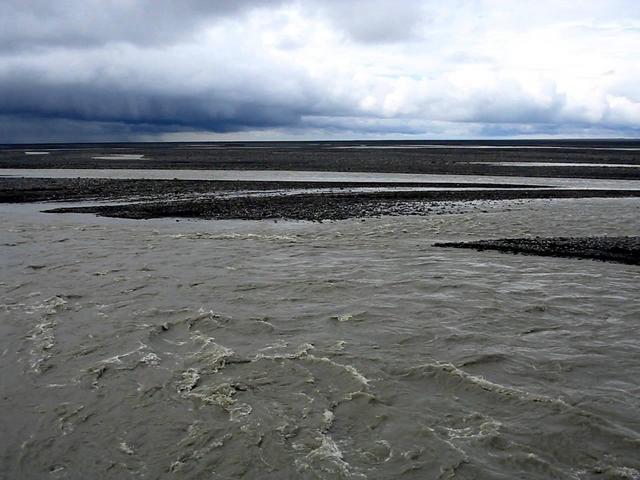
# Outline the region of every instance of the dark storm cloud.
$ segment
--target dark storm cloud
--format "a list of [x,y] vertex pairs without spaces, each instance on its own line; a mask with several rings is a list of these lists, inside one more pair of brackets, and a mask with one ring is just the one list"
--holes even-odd
[[277,0],[69,0],[3,0],[0,4],[0,49],[14,53],[24,49],[41,49],[64,46],[73,47],[93,46],[114,42],[129,43],[142,45],[165,44],[197,34],[199,29],[220,19],[230,17],[258,7],[275,7],[281,2]]
[[[362,116],[356,107],[331,103],[329,93],[320,94],[319,87],[311,86],[301,95],[278,96],[263,84],[269,80],[244,81],[241,97],[225,89],[213,88],[191,93],[131,85],[111,81],[91,82],[67,82],[59,84],[46,80],[36,81],[26,72],[17,72],[11,76],[0,78],[0,89],[4,94],[0,99],[0,110],[4,115],[23,119],[48,119],[51,123],[56,121],[95,124],[88,132],[108,136],[111,124],[114,135],[121,137],[137,131],[142,134],[195,130],[224,133],[246,130],[283,128],[287,129],[320,128],[329,132],[348,131],[370,134],[418,134],[424,130],[424,123],[412,121],[411,115],[392,118],[374,115]],[[482,94],[464,101],[459,112],[448,112],[453,120],[474,123],[547,123],[557,115],[561,102],[555,102],[546,108],[525,97],[505,92],[500,103],[487,100],[491,95]],[[440,110],[454,102],[445,98]],[[438,116],[437,109],[430,116]]]
[[[133,125],[129,124],[114,122],[83,121],[26,115],[14,115],[2,114],[0,118],[0,131],[5,139],[10,139],[10,143],[43,143],[66,142],[85,142],[134,141],[140,138],[141,134],[157,135],[165,132],[165,128],[160,128],[156,125],[137,124]],[[176,126],[174,131],[179,131],[180,127]]]
[[116,124],[141,125],[156,125],[158,130],[172,131],[176,126],[218,132],[226,132],[244,128],[256,128],[289,126],[298,123],[304,106],[286,105],[271,102],[269,98],[259,98],[229,99],[215,91],[206,91],[196,95],[183,95],[178,92],[151,92],[147,90],[107,84],[100,86],[87,85],[82,83],[58,85],[37,82],[17,77],[11,81],[0,81],[0,88],[4,94],[0,99],[0,112],[7,115],[94,122],[112,122]]

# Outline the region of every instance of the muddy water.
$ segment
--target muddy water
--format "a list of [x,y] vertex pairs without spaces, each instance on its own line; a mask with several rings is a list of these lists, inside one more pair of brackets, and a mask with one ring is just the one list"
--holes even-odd
[[640,234],[640,202],[636,199],[586,199],[495,203],[463,214],[326,223],[221,221],[217,222],[134,221],[101,219],[86,215],[42,215],[38,206],[2,206],[0,338],[2,405],[0,446],[1,478],[355,478],[531,478],[640,478],[640,343],[636,337],[640,310],[639,267],[589,261],[506,255],[494,252],[436,249],[433,242],[524,235]]

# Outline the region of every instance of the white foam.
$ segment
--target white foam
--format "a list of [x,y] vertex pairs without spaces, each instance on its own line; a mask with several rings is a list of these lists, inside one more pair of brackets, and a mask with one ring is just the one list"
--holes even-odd
[[191,356],[205,365],[208,371],[214,373],[223,368],[225,364],[225,359],[234,354],[233,350],[216,343],[212,337],[206,337],[198,332],[192,336],[192,341],[202,343],[201,348]]
[[339,340],[333,345],[327,348],[332,353],[336,354],[345,350],[345,346],[347,342],[343,340]]
[[125,442],[121,442],[119,445],[119,450],[127,455],[134,455],[135,453],[135,451]]
[[41,313],[45,315],[53,315],[67,309],[67,301],[64,297],[56,295],[48,298],[41,303],[29,306],[26,311],[28,314]]
[[189,394],[197,384],[201,377],[199,371],[193,368],[190,368],[185,371],[181,373],[181,378],[177,384],[177,389],[178,393],[184,396]]
[[[270,355],[259,353],[254,357],[254,361],[262,359],[270,359],[274,360],[279,359],[296,359],[304,357],[309,355],[308,352],[315,348],[314,346],[308,343],[303,343],[294,353],[286,353]],[[312,358],[316,358],[317,357],[309,356]],[[280,348],[275,346],[274,348]]]
[[334,366],[341,368],[345,370],[349,373],[364,386],[369,386],[370,380],[360,373],[356,368],[351,365],[349,365],[338,363],[326,357],[316,357],[312,355],[308,355],[309,358],[319,361],[328,363]]
[[531,393],[512,387],[507,386],[492,382],[480,376],[474,376],[458,368],[454,365],[450,363],[435,362],[422,365],[411,369],[409,373],[423,369],[445,372],[477,386],[484,390],[508,396],[512,396],[524,400],[553,404],[567,408],[571,408],[571,406],[559,398],[555,398]]
[[328,431],[331,427],[335,418],[335,417],[334,413],[330,410],[324,410],[322,418],[322,422],[321,431],[324,433]]
[[48,151],[24,151],[25,155],[32,156],[44,155],[48,155],[51,153]]
[[252,412],[252,408],[249,404],[245,403],[238,402],[231,407],[227,408],[227,410],[230,416],[229,419],[232,422],[239,422],[244,417],[248,416]]
[[147,364],[145,365],[155,366],[159,365],[160,361],[161,361],[160,357],[156,354],[152,352],[145,354],[140,360],[140,363]]
[[57,325],[55,321],[47,319],[35,325],[33,329],[27,334],[27,338],[34,343],[30,352],[32,359],[29,366],[37,373],[42,373],[42,366],[46,360],[50,358],[52,354],[48,353],[55,345],[55,328]]
[[[297,460],[296,463],[300,469],[305,470],[310,469],[315,470],[319,469],[330,474],[337,474],[341,477],[346,478],[367,478],[362,475],[353,472],[350,464],[344,460],[344,455],[334,440],[329,435],[321,434],[319,438],[320,445],[307,454],[304,461]],[[319,478],[325,478],[324,476]]]
[[609,470],[608,474],[611,473],[614,478],[618,478],[632,480],[636,480],[640,479],[640,471],[634,468],[628,467],[614,467]]
[[453,440],[460,439],[471,439],[482,438],[499,434],[499,430],[502,425],[500,422],[493,420],[488,420],[476,427],[472,426],[461,428],[456,428],[442,427],[447,433],[448,437]]
[[234,398],[237,391],[233,386],[228,383],[222,383],[217,385],[208,387],[197,391],[190,390],[187,394],[188,397],[197,399],[206,404],[215,405],[226,411],[229,415],[230,422],[238,422],[251,413],[253,409],[248,403],[241,402]]
[[148,348],[148,346],[142,343],[135,349],[121,354],[118,354],[103,360],[98,363],[99,365],[122,364],[122,358],[124,358],[132,355]]
[[279,339],[279,340],[272,344],[270,344],[258,350],[260,352],[267,351],[275,349],[280,349],[285,348],[289,345],[288,344],[287,342],[281,339]]
[[169,235],[169,238],[195,240],[258,240],[281,241],[294,242],[299,241],[297,237],[290,235],[264,234],[258,234],[248,233],[244,234],[238,233],[227,233],[221,234],[203,233],[195,232],[197,233],[175,234]]

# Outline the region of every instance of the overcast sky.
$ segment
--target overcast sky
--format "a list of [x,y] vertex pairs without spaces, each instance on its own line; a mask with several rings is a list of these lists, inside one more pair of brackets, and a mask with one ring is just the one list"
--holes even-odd
[[640,1],[636,0],[367,0],[0,0],[0,142],[67,141],[285,139],[571,137],[640,137]]

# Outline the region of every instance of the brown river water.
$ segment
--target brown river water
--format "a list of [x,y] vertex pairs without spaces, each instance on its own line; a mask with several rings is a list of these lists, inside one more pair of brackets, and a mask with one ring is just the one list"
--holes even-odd
[[525,236],[640,235],[640,199],[582,199],[492,203],[457,214],[353,220],[326,223],[290,222],[131,220],[103,219],[88,215],[38,213],[48,205],[1,205],[0,376],[2,383],[0,430],[0,478],[80,478],[442,479],[640,479],[640,267],[612,263],[436,248],[434,242]]

